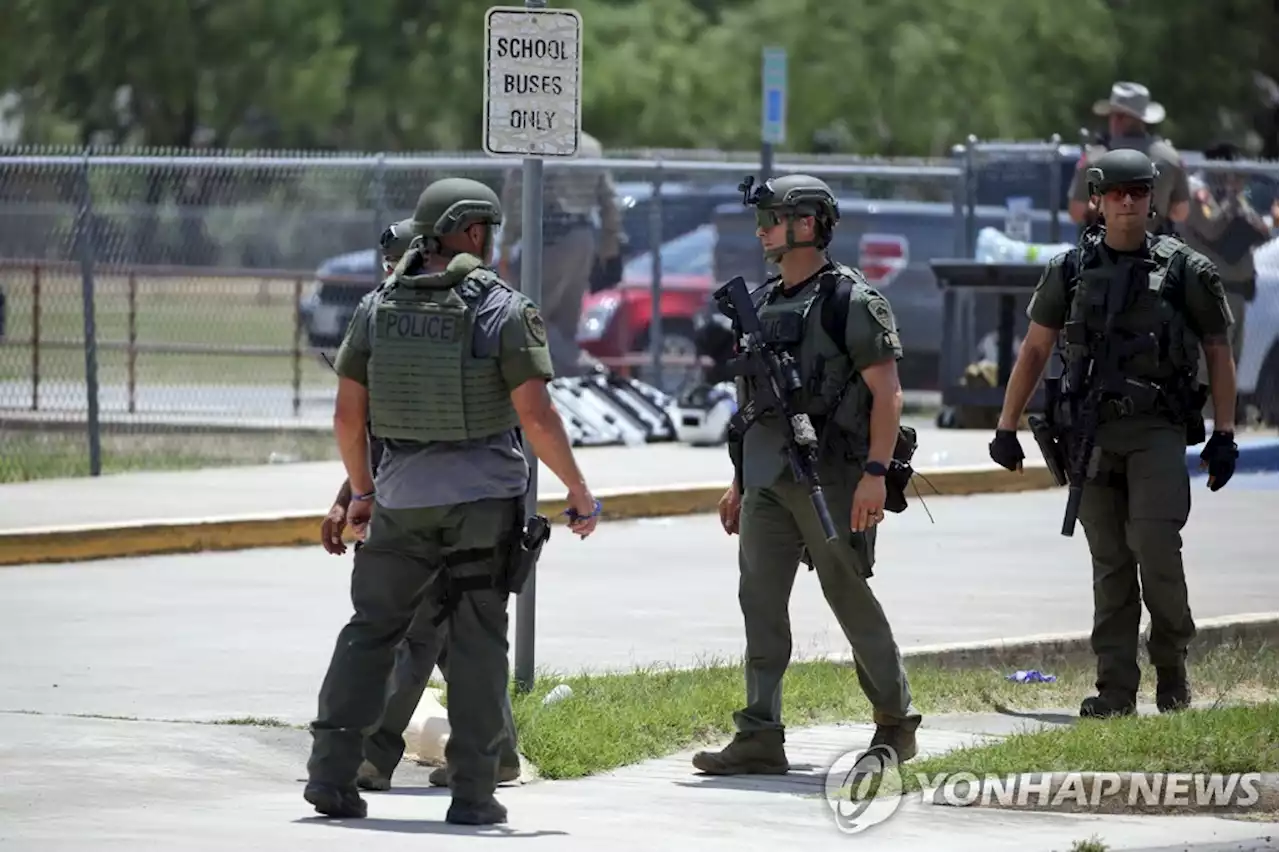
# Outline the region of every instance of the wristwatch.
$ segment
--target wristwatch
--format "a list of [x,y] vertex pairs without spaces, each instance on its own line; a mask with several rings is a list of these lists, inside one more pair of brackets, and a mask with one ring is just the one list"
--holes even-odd
[[870,461],[865,464],[864,469],[865,473],[870,475],[884,477],[887,473],[887,468],[881,463],[874,461]]

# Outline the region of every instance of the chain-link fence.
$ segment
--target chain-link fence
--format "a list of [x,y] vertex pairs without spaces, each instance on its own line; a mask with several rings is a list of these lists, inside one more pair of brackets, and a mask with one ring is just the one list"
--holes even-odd
[[[473,155],[445,156],[296,154],[100,153],[26,151],[0,156],[0,481],[117,470],[336,457],[330,432],[335,379],[327,363],[358,301],[384,274],[374,242],[387,224],[410,215],[421,188],[441,176],[468,176],[487,183],[504,198],[505,222],[495,241],[493,261],[513,284],[520,282],[520,163]],[[739,274],[756,281],[766,270],[737,184],[760,167],[754,158],[711,152],[641,152],[595,160],[546,161],[544,175],[542,305],[559,373],[596,361],[674,392],[700,375],[693,325],[717,283]],[[929,258],[972,255],[976,230],[1004,215],[987,196],[991,178],[971,144],[947,160],[871,161],[837,157],[795,157],[775,165],[775,173],[806,171],[827,180],[840,198],[842,216],[832,254],[860,268],[892,298],[907,351],[903,378],[908,387],[935,386],[942,299],[927,266]],[[1031,194],[1022,184],[1043,185],[1050,219],[1066,221],[1050,168],[1041,176],[995,179],[1000,192]],[[1043,158],[1049,161],[1073,156],[1054,145]]]

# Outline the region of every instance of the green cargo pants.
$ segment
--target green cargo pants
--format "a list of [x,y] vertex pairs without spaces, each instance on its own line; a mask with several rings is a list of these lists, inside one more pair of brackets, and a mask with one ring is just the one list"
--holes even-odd
[[[439,607],[423,605],[419,609],[404,639],[395,651],[395,665],[389,681],[385,706],[375,731],[365,738],[364,757],[386,778],[391,778],[405,751],[406,744],[403,736],[420,702],[433,668],[438,666],[444,679],[448,680],[447,646],[445,626],[434,626],[432,621]],[[509,744],[502,752],[502,766],[519,766],[514,722],[507,692],[504,703],[504,713],[509,732]],[[431,603],[430,596],[423,599]]]
[[826,599],[853,650],[857,677],[873,708],[876,724],[918,726],[921,717],[912,706],[908,680],[890,625],[868,582],[874,562],[875,527],[861,537],[865,545],[855,550],[848,540],[854,483],[844,482],[824,487],[831,517],[844,536],[828,545],[805,486],[784,480],[769,488],[746,488],[739,525],[739,599],[745,625],[747,706],[733,715],[739,731],[781,730],[782,681],[792,653],[789,602],[803,548],[807,547]]
[[1186,434],[1183,427],[1155,417],[1134,417],[1102,424],[1095,444],[1101,448],[1097,476],[1084,487],[1079,517],[1092,556],[1094,605],[1092,649],[1097,658],[1097,689],[1132,701],[1140,683],[1138,648],[1142,603],[1144,599],[1152,621],[1147,649],[1152,664],[1157,667],[1181,667],[1196,631],[1189,606],[1181,548],[1181,533],[1190,511],[1190,482],[1185,460]]
[[508,725],[508,595],[496,587],[478,587],[501,577],[523,518],[523,499],[496,499],[446,507],[391,511],[375,505],[366,541],[355,555],[352,582],[353,617],[340,633],[319,698],[318,718],[312,723],[313,747],[307,770],[311,781],[347,786],[353,784],[362,758],[364,736],[377,726],[387,698],[387,682],[394,666],[395,646],[404,637],[424,599],[449,610],[445,625],[453,676],[447,680],[448,714],[451,732],[446,751],[454,800],[482,803],[490,799],[497,784],[500,753],[512,747]]

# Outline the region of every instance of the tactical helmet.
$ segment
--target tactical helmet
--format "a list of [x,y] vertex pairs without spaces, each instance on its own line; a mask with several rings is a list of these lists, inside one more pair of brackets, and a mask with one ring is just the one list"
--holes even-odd
[[[478,222],[495,226],[502,223],[501,201],[493,190],[479,181],[463,178],[445,178],[428,185],[419,196],[412,220],[413,229],[427,241],[429,251],[439,252],[438,238],[461,230]],[[491,229],[484,250],[487,257],[491,251],[492,233]]]
[[1151,159],[1144,152],[1134,149],[1116,149],[1105,153],[1097,159],[1089,169],[1087,175],[1091,194],[1100,195],[1116,187],[1126,185],[1138,185],[1153,186],[1157,175],[1157,170]]
[[394,266],[406,252],[414,238],[419,235],[419,231],[415,226],[414,220],[410,218],[393,223],[386,228],[380,236],[379,245],[384,261]]
[[[753,178],[749,175],[740,186],[744,205],[756,207],[757,223],[762,227],[770,227],[780,221],[787,221],[787,247],[768,252],[769,259],[776,261],[791,248],[812,247],[822,250],[830,243],[834,227],[839,218],[838,202],[830,188],[825,182],[811,175],[797,174],[771,178],[752,191]],[[815,235],[811,242],[798,242],[795,238],[793,224],[795,218],[807,216],[815,217]]]

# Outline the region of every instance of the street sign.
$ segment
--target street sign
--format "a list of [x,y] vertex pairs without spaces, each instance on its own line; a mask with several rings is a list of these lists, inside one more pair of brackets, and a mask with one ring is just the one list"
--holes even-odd
[[577,10],[515,7],[491,7],[485,17],[486,45],[483,148],[491,156],[571,157],[577,154],[580,142],[581,110],[581,16]]
[[763,143],[774,145],[782,144],[785,140],[787,81],[787,60],[785,48],[765,48],[763,55],[762,82],[762,120],[761,131]]

